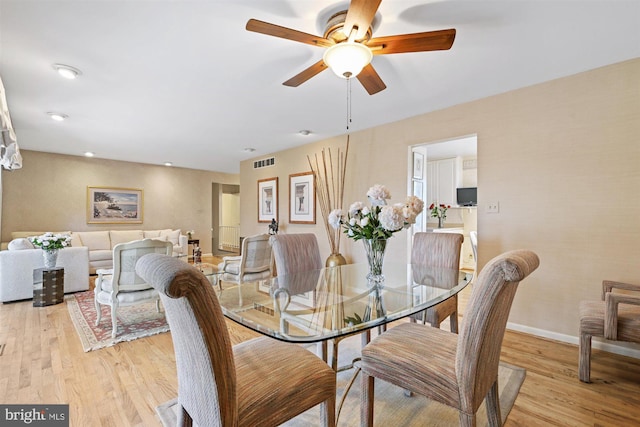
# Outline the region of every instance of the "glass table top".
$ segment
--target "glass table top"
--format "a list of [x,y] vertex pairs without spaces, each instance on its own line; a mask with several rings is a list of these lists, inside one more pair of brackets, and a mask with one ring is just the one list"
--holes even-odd
[[367,279],[368,267],[366,263],[338,266],[289,275],[282,275],[262,282],[246,282],[241,285],[229,283],[218,292],[218,297],[226,317],[262,334],[284,341],[301,343],[316,342],[348,335],[376,327],[420,312],[458,293],[468,285],[472,278],[472,274],[458,269],[437,268],[410,264],[384,262],[384,279],[379,284]]

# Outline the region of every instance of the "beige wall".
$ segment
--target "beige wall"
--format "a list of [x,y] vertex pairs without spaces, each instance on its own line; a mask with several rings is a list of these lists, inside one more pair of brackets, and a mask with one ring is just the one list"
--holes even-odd
[[[204,253],[211,252],[210,230],[211,226],[211,182],[238,184],[238,175],[197,170],[54,154],[22,150],[23,168],[12,172],[2,170],[2,241],[9,241],[11,231],[57,231],[68,230],[75,231],[117,229],[139,229],[180,228],[185,234],[187,230],[195,230],[195,238],[199,238]],[[142,224],[87,224],[87,186],[135,188],[144,189],[144,211]]]
[[[640,180],[640,58],[453,107],[352,134],[348,165],[345,206],[356,200],[364,200],[367,188],[376,183],[388,185],[392,193],[392,201],[401,201],[408,192],[408,152],[411,145],[434,142],[472,134],[478,134],[478,221],[480,266],[503,251],[519,248],[530,248],[540,256],[541,267],[519,288],[509,322],[523,330],[571,341],[578,328],[578,300],[585,298],[598,298],[602,279],[638,282],[636,270],[640,256],[640,200],[637,196]],[[274,154],[277,166],[253,170],[251,161],[242,162],[240,183],[243,190],[241,217],[241,236],[267,231],[267,225],[257,223],[256,180],[277,176],[280,182],[279,217],[282,231],[289,233],[313,232],[318,234],[323,256],[328,256],[328,246],[320,216],[316,225],[288,225],[288,174],[309,170],[306,156],[320,151],[324,147],[344,145],[344,136]],[[406,259],[407,240],[405,232],[398,232],[391,238],[387,258]],[[363,249],[343,239],[341,252],[349,259],[363,260]],[[498,201],[500,214],[486,214],[483,207],[488,203]]]

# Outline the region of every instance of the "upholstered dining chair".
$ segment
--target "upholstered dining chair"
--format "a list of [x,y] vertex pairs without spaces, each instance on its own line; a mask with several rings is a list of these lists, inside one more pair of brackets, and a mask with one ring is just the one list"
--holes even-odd
[[265,234],[250,236],[244,238],[242,244],[241,256],[227,256],[223,257],[223,262],[218,265],[218,271],[222,273],[220,280],[236,283],[240,285],[244,282],[248,282],[264,280],[272,277],[273,272],[272,269],[273,259],[271,246],[269,242],[269,235]]
[[602,296],[600,301],[581,301],[579,305],[580,323],[579,331],[580,335],[579,348],[579,379],[584,382],[590,382],[591,360],[591,349],[592,337],[601,337],[607,340],[640,343],[640,285],[605,280],[602,284]]
[[213,288],[207,278],[193,266],[171,257],[157,254],[149,254],[138,261],[135,271],[157,290],[164,305],[175,349],[178,380],[178,426],[277,426],[315,406],[321,405],[320,418],[323,426],[335,427],[336,374],[320,359],[300,346],[281,342],[269,337],[260,337],[232,346],[222,310]]
[[[460,254],[464,236],[458,233],[447,233],[419,232],[414,234],[411,256],[411,263],[415,265],[422,265],[430,267],[441,267],[445,268],[458,269],[460,265]],[[457,294],[448,299],[426,310],[422,315],[424,320],[428,322],[434,327],[439,328],[442,321],[448,317],[450,318],[450,331],[458,333],[458,298]]]
[[101,305],[107,305],[111,306],[112,330],[112,337],[115,338],[117,334],[117,311],[120,306],[128,306],[148,302],[156,301],[156,309],[160,311],[158,293],[144,280],[135,273],[135,264],[140,257],[149,253],[162,253],[168,255],[172,255],[173,247],[171,242],[149,239],[144,239],[115,245],[113,249],[113,269],[97,269],[98,276],[95,281],[94,296],[94,302],[97,315],[96,326],[101,322]]
[[361,367],[363,375],[361,386],[361,426],[373,426],[374,379],[378,378],[412,392],[457,409],[461,426],[476,426],[476,412],[485,397],[490,426],[501,426],[501,420],[498,390],[498,372],[501,347],[512,302],[519,283],[538,267],[539,259],[535,253],[525,250],[515,250],[497,256],[482,269],[472,291],[459,334],[417,323],[407,322],[391,328],[371,341],[362,351]]

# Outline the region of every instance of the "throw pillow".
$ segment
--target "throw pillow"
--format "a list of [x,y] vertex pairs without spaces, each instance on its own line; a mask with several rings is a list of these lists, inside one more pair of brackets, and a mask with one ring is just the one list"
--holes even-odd
[[178,245],[179,243],[179,239],[181,231],[180,229],[174,230],[169,230],[171,229],[167,230],[162,230],[160,234],[160,236],[166,236],[168,241],[172,242],[173,245]]
[[26,238],[19,238],[12,240],[8,245],[8,250],[20,250],[33,249],[35,248],[33,244]]

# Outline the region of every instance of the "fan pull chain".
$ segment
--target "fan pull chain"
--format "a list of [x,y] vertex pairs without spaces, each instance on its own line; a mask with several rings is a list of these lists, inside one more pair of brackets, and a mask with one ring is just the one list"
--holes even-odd
[[346,80],[347,84],[347,117],[346,128],[348,132],[350,124],[352,122],[352,118],[351,99],[351,78],[347,78]]

